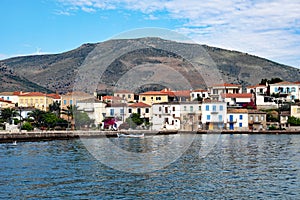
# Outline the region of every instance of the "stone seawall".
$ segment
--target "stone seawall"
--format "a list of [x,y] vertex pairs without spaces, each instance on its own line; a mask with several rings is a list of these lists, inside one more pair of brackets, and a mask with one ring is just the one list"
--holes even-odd
[[220,131],[193,131],[195,132],[187,131],[160,131],[138,130],[132,131],[46,131],[24,132],[0,132],[0,143],[3,143],[17,141],[23,142],[26,141],[33,141],[56,140],[65,140],[77,138],[90,138],[113,137],[117,137],[117,133],[122,133],[139,134],[144,133],[145,136],[156,135],[180,134],[300,134],[300,131],[254,131],[230,131],[226,130]]

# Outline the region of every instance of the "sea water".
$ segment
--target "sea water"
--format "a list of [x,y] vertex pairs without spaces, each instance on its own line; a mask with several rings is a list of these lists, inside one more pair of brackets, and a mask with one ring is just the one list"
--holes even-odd
[[[141,138],[114,138],[106,139],[100,138],[88,139],[89,143],[80,139],[39,142],[20,142],[16,145],[6,144],[0,144],[0,199],[39,199],[43,198],[60,199],[300,199],[300,135],[270,135],[258,134],[256,135],[186,135],[152,136]],[[115,145],[127,152],[141,153],[156,152],[175,138],[177,142],[192,138],[192,143],[183,143],[189,146],[175,146],[182,149],[183,153],[171,162],[162,166],[156,165],[159,160],[153,159],[147,164],[157,166],[155,170],[136,173],[132,171],[126,158],[120,159],[110,158],[116,166],[127,166],[126,170],[119,170],[98,158],[90,149],[98,146],[87,146],[87,144],[102,144],[104,140],[109,140],[111,145]],[[171,151],[164,155],[174,156]]]

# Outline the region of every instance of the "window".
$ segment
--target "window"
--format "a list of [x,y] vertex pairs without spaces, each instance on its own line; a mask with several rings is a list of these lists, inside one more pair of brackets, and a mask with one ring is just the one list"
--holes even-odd
[[142,97],[142,101],[146,101],[146,97]]
[[218,94],[218,90],[217,89],[213,89],[213,94]]
[[120,109],[120,114],[122,114],[123,116],[124,112],[124,109],[122,109],[124,108]]
[[243,115],[240,115],[239,118],[241,121],[243,119]]
[[161,97],[156,97],[156,100],[161,100]]
[[159,111],[161,112],[162,111],[162,107],[159,107]]
[[255,116],[255,122],[258,122],[258,116]]
[[175,111],[175,107],[174,105],[172,110]]
[[128,113],[132,113],[132,109],[130,107],[128,110]]
[[145,113],[149,113],[149,108],[146,108],[145,111]]
[[250,116],[250,120],[252,121],[253,120],[253,116]]
[[131,95],[129,93],[128,95],[128,99],[131,99]]
[[153,97],[151,97],[151,100],[153,100]]
[[210,120],[210,115],[207,115],[207,120]]
[[190,106],[190,112],[193,112],[193,106]]
[[222,115],[219,115],[218,118],[219,118],[219,122],[221,122],[223,120]]
[[64,105],[68,104],[67,103],[67,100],[63,100]]
[[201,111],[201,106],[200,107],[199,105],[198,110]]
[[206,111],[209,111],[209,105],[206,105]]
[[292,87],[291,90],[291,92],[296,92],[296,88],[294,87]]
[[114,114],[114,109],[110,109],[110,116],[113,116]]
[[192,98],[194,98],[194,93],[192,93]]
[[239,123],[239,127],[242,127],[242,123]]
[[70,105],[74,104],[73,103],[72,99],[71,101],[70,99]]
[[278,92],[278,88],[276,86],[274,89],[275,92]]
[[219,107],[220,111],[223,111],[223,105],[219,105],[221,106]]
[[216,105],[213,105],[213,108],[212,108],[215,113],[216,110]]
[[187,109],[185,105],[184,107],[184,111],[188,110]]
[[206,97],[204,92],[202,95],[203,99],[204,98]]
[[264,116],[261,116],[261,121],[265,120],[264,119]]

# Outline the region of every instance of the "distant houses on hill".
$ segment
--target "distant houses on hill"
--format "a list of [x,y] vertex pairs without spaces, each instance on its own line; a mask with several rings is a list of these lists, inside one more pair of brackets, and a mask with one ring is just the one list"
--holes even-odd
[[[271,84],[260,84],[244,88],[240,85],[226,83],[213,85],[205,89],[174,91],[168,88],[158,91],[149,91],[137,94],[132,91],[124,90],[115,91],[109,94],[107,93],[89,94],[75,91],[65,94],[49,94],[37,92],[0,92],[0,109],[11,108],[17,109],[21,112],[30,109],[38,109],[47,112],[51,104],[55,103],[59,105],[60,110],[70,110],[75,108],[79,112],[84,112],[88,114],[89,118],[93,119],[93,127],[97,127],[101,129],[108,128],[131,128],[128,124],[135,113],[141,120],[137,128],[157,130],[181,130],[185,131],[212,130],[218,131],[226,129],[235,131],[254,130],[265,130],[271,128],[290,128],[289,118],[293,117],[300,118],[300,82],[288,82],[285,81]],[[61,117],[70,120],[70,116],[65,112],[61,112]],[[104,124],[109,121],[109,126]]]

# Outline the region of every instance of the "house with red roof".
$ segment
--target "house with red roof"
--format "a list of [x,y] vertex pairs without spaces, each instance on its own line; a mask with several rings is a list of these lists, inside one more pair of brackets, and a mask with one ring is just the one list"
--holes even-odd
[[130,104],[128,107],[128,115],[133,114],[131,113],[136,113],[140,115],[140,117],[144,119],[146,121],[144,122],[149,122],[150,119],[152,115],[151,109],[151,105],[146,104],[142,102],[137,102],[139,103]]
[[49,109],[49,104],[50,106],[53,102],[53,97],[49,96],[45,93],[37,92],[29,92],[25,93],[19,93],[18,97],[19,97],[18,103],[18,107],[28,107],[38,109],[45,111],[48,111]]
[[276,94],[280,97],[284,98],[284,100],[288,101],[292,101],[296,99],[300,99],[300,83],[296,82],[290,82],[284,81],[282,82],[277,83],[273,84],[270,84],[270,92],[271,96],[272,94],[276,95]]
[[240,107],[244,105],[245,104],[249,104],[250,102],[254,102],[254,95],[250,93],[234,93],[236,94],[228,93],[225,93],[221,94],[221,99],[222,101],[227,103],[228,106],[240,106]]
[[122,99],[126,102],[135,102],[136,98],[137,99],[136,95],[132,92],[128,90],[116,90],[118,91],[114,91],[114,97],[117,97]]
[[224,83],[222,84],[218,84],[208,87],[209,94],[211,98],[211,99],[216,100],[221,100],[220,97],[221,94],[235,94],[242,93],[242,86],[237,84]]
[[197,90],[192,90],[190,93],[190,97],[191,101],[195,101],[195,100],[197,101],[201,99],[204,99],[209,98],[208,90],[200,89],[195,89]]

